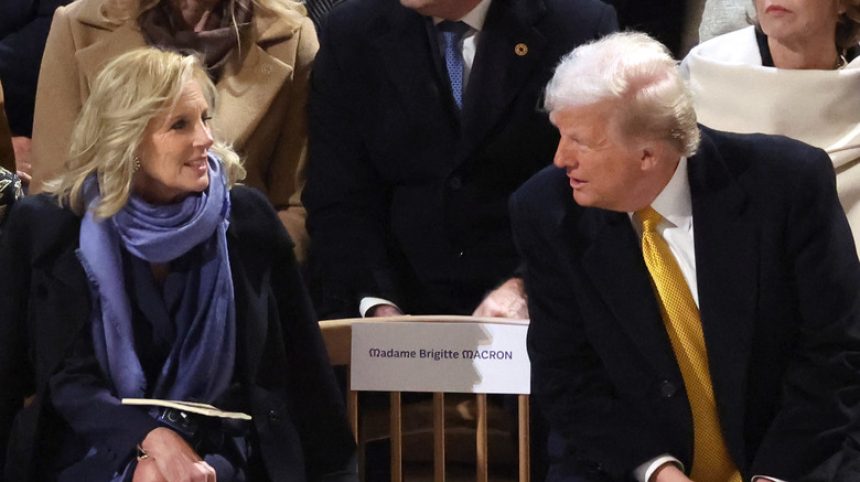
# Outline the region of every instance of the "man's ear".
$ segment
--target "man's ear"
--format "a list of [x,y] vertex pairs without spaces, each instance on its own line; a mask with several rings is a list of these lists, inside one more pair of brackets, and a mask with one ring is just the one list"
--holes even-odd
[[660,147],[657,143],[649,142],[643,142],[638,148],[640,167],[642,171],[648,171],[652,170],[657,166],[660,155],[661,157]]

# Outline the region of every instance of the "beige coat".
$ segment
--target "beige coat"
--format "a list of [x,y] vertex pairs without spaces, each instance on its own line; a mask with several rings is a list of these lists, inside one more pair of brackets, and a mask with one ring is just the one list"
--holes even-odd
[[14,153],[11,142],[11,132],[5,114],[5,105],[2,87],[0,84],[0,167],[5,168],[10,171],[15,172],[15,164]]
[[[277,16],[258,7],[255,11],[249,40],[242,43],[244,56],[239,62],[236,49],[216,86],[220,96],[212,126],[217,136],[233,144],[244,160],[248,174],[245,183],[263,191],[275,207],[296,244],[296,255],[302,261],[308,244],[304,223],[306,215],[300,201],[307,147],[306,106],[310,68],[319,44],[311,20],[298,14],[289,17]],[[39,192],[43,182],[59,173],[67,156],[70,133],[93,80],[103,65],[119,55],[146,44],[136,21],[117,22],[104,16],[107,0],[77,0],[55,12],[42,63],[36,100],[32,148],[33,181],[31,192]]]

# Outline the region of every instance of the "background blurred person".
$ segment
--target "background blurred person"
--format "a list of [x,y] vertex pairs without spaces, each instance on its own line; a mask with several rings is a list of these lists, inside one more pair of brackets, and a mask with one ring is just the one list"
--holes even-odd
[[5,112],[5,98],[2,84],[0,84],[0,168],[4,168],[10,171],[15,171],[15,156],[11,141],[11,133]]
[[785,135],[824,149],[831,157],[837,176],[837,186],[841,203],[847,213],[856,241],[860,235],[860,62],[857,58],[860,27],[860,0],[755,0],[756,25],[717,37],[693,49],[683,62],[693,95],[699,122],[715,129],[746,133],[758,132]]
[[321,317],[381,316],[405,313],[440,313],[527,318],[522,282],[516,272],[519,260],[511,239],[506,200],[515,188],[550,161],[557,136],[544,113],[535,109],[551,70],[563,52],[618,28],[613,8],[593,0],[368,0],[343,3],[330,13],[321,34],[323,42],[315,64],[309,108],[312,157],[304,199],[309,211],[308,225],[314,242],[309,268],[316,305]]
[[0,85],[0,226],[1,228],[8,212],[12,205],[22,194],[22,186],[19,178],[15,174],[15,158],[11,140],[11,135],[4,111],[4,98],[2,85]]
[[720,35],[734,31],[748,26],[750,18],[754,16],[754,0],[704,0],[700,14],[700,22],[698,26],[698,40],[703,42]]
[[[0,454],[6,454],[7,480],[196,480],[218,481],[355,480],[351,460],[354,445],[313,312],[301,281],[290,239],[265,197],[253,189],[234,185],[245,174],[236,152],[213,138],[208,122],[216,106],[216,89],[197,59],[155,49],[139,49],[116,58],[95,78],[72,135],[68,169],[46,186],[48,193],[26,198],[15,206],[0,245],[0,385],[4,386],[0,417]],[[171,409],[120,404],[122,398],[152,398],[200,402],[253,415],[245,426]],[[36,394],[22,410],[21,401],[30,393]]]
[[264,192],[276,209],[296,244],[296,254],[302,261],[306,240],[304,214],[299,195],[302,186],[307,134],[305,109],[309,71],[318,46],[315,31],[301,4],[285,0],[78,0],[57,10],[45,50],[36,101],[33,147],[33,192],[41,191],[45,181],[62,172],[74,120],[89,92],[89,86],[101,67],[113,58],[129,50],[146,45],[200,53],[222,99],[213,128],[242,155],[247,171],[245,183]]
[[320,30],[326,16],[330,10],[343,1],[344,0],[306,0],[305,5],[308,11],[309,17],[313,20],[314,24],[318,31]]
[[12,205],[22,194],[22,185],[20,179],[15,173],[15,158],[11,140],[11,136],[4,110],[4,98],[2,85],[0,85],[0,226],[1,228],[8,212]]
[[7,96],[6,112],[9,122],[18,170],[24,180],[29,182],[31,141],[34,106],[39,69],[52,17],[57,7],[69,3],[70,0],[4,0],[0,5],[0,79],[4,84]]
[[684,23],[688,10],[695,7],[689,0],[605,0],[616,9],[618,17],[620,30],[633,30],[646,32],[655,37],[665,45],[677,56],[681,52]]

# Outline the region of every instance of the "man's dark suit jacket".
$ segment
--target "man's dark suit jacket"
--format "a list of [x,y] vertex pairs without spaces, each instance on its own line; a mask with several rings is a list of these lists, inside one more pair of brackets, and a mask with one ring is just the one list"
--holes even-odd
[[309,105],[310,159],[303,201],[308,211],[308,227],[312,240],[311,271],[321,317],[356,315],[361,296],[379,296],[394,301],[407,312],[471,313],[488,291],[513,273],[519,261],[510,234],[506,199],[521,183],[550,162],[559,137],[541,108],[543,90],[561,56],[576,46],[616,29],[614,10],[595,0],[493,0],[479,38],[462,114],[458,113],[451,94],[432,21],[401,5],[397,0],[347,1],[331,12],[321,34],[322,43],[314,67]]
[[[268,202],[259,192],[236,186],[231,192],[231,223],[227,235],[237,314],[237,377],[245,388],[261,456],[272,481],[319,481],[323,475],[349,467],[353,444],[340,395],[328,362],[318,327],[293,256],[292,243]],[[80,219],[71,212],[58,207],[53,199],[43,195],[24,199],[16,205],[0,243],[0,427],[0,448],[5,455],[8,436],[9,446],[5,473],[9,481],[51,480],[59,454],[57,448],[72,432],[51,407],[48,379],[56,372],[81,330],[88,330],[91,306],[87,279],[75,253],[78,242]],[[80,480],[105,480],[134,453],[136,409],[95,400],[89,400],[77,422],[105,435],[96,442],[101,458],[79,475]],[[21,400],[30,393],[36,393],[31,404],[21,410]]]
[[[746,481],[754,475],[768,475],[792,482],[809,481],[859,480],[856,422],[860,401],[860,268],[847,221],[837,199],[832,165],[825,152],[785,138],[721,133],[703,128],[701,148],[688,160],[700,311],[721,425],[729,451]],[[662,454],[672,454],[688,469],[692,466],[692,421],[683,381],[664,327],[635,231],[627,214],[576,206],[564,170],[550,168],[535,176],[511,197],[514,236],[524,259],[531,320],[528,341],[533,373],[532,390],[546,414],[553,432],[551,480],[627,480],[635,467]]]

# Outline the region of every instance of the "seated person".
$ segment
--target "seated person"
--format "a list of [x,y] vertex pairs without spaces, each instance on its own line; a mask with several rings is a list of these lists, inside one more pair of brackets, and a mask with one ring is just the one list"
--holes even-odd
[[[4,386],[0,417],[0,454],[8,453],[6,475],[9,480],[216,480],[223,481],[354,480],[353,442],[318,327],[299,274],[290,239],[264,195],[236,184],[245,174],[237,154],[213,137],[208,123],[216,105],[216,91],[204,68],[195,58],[144,47],[113,59],[94,81],[72,135],[69,169],[47,187],[47,193],[26,198],[15,206],[0,245],[0,386]],[[245,412],[253,417],[249,424],[220,423],[211,418],[149,406],[129,406],[120,402],[126,398],[169,399],[212,404],[221,409]],[[32,392],[36,396],[22,409],[21,400]]]
[[316,32],[301,3],[293,0],[76,0],[56,10],[48,37],[39,78],[34,117],[32,155],[32,193],[41,192],[46,181],[63,172],[74,121],[90,91],[90,83],[104,65],[120,54],[145,45],[180,51],[198,52],[219,93],[220,102],[211,128],[242,155],[247,174],[244,183],[263,192],[276,209],[294,242],[297,257],[302,263],[306,248],[305,211],[300,202],[300,192],[303,185],[307,142],[306,100],[310,67],[318,47]]
[[513,232],[524,261],[531,319],[527,341],[532,368],[532,390],[550,422],[551,482],[609,481],[676,482],[859,481],[857,429],[860,382],[860,266],[844,212],[839,205],[830,159],[824,151],[785,137],[726,133],[698,126],[689,91],[666,47],[642,33],[623,33],[577,48],[563,59],[547,89],[546,105],[561,136],[553,167],[547,168],[523,185],[511,198]]
[[551,160],[557,136],[545,115],[536,108],[552,69],[563,52],[618,28],[613,8],[594,0],[368,0],[342,3],[329,14],[321,32],[322,44],[315,63],[309,102],[310,158],[304,202],[308,210],[308,229],[313,241],[310,266],[312,288],[321,318],[415,314],[452,314],[527,318],[521,280],[515,275],[519,260],[512,242],[506,203],[513,190]]
[[860,247],[860,106],[860,48],[860,0],[805,1],[782,5],[755,0],[755,25],[714,38],[693,49],[683,63],[689,78],[698,119],[704,125],[729,132],[778,134],[794,138],[823,149],[829,154],[836,173],[837,190],[853,231],[856,244]]

